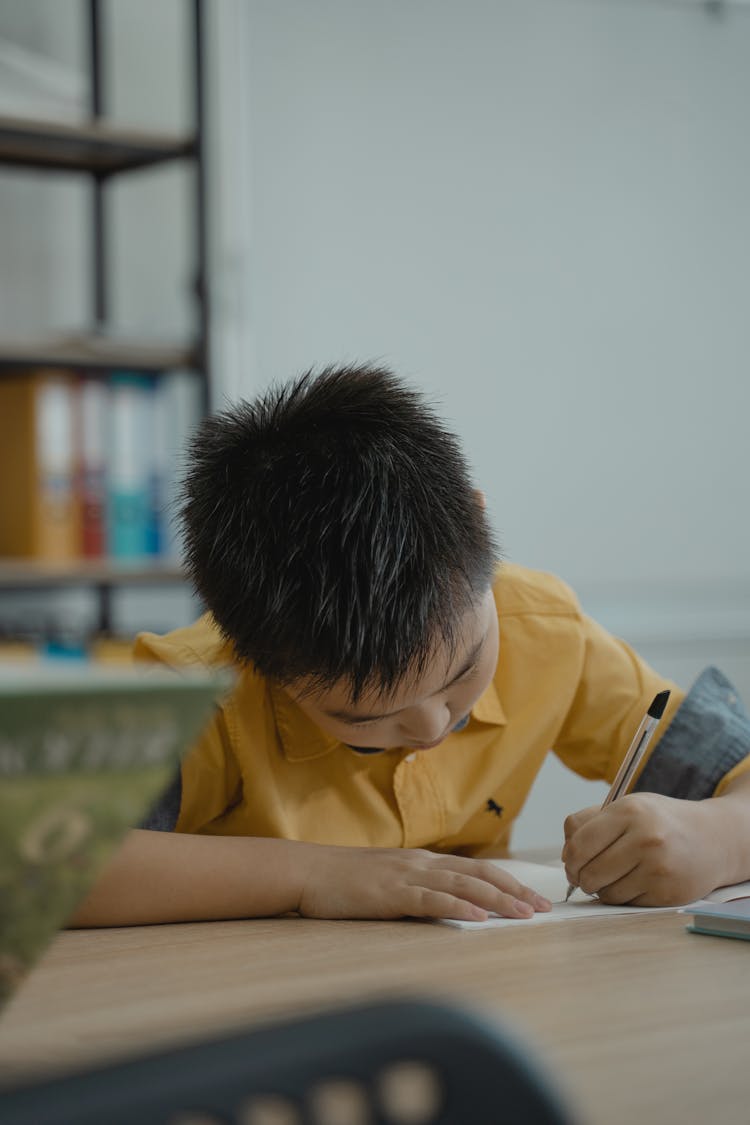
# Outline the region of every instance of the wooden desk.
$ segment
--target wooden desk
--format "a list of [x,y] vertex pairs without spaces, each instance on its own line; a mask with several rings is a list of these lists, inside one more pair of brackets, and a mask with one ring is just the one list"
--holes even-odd
[[454,999],[500,1017],[530,1040],[589,1125],[737,1125],[750,1120],[750,943],[689,935],[680,916],[656,914],[545,925],[527,930],[469,932],[417,922],[329,922],[292,918],[178,925],[62,933],[0,1019],[0,1072],[7,1079],[35,1076],[241,1025],[365,998],[410,994]]

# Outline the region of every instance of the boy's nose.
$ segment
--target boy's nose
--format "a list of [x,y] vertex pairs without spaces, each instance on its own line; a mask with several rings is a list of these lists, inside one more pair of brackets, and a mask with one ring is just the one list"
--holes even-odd
[[420,708],[409,712],[404,723],[405,740],[410,743],[421,744],[430,744],[442,739],[448,732],[451,720],[450,712],[447,706],[443,705],[430,708]]

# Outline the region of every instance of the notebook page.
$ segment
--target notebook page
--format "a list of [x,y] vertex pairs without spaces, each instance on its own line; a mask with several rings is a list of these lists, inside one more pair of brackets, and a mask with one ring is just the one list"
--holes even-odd
[[[541,864],[518,860],[506,859],[490,861],[553,902],[552,910],[546,913],[540,912],[527,919],[509,919],[492,916],[485,921],[472,922],[449,919],[441,919],[439,923],[463,929],[517,928],[575,919],[639,913],[676,912],[680,907],[663,907],[609,906],[587,895],[582,890],[576,890],[568,902],[564,902],[568,884],[562,864],[552,865]],[[707,896],[707,901],[725,902],[737,897],[750,896],[750,882],[731,887],[722,888]]]
[[704,902],[724,903],[738,899],[743,899],[750,898],[750,881],[742,883],[720,888],[705,896]]

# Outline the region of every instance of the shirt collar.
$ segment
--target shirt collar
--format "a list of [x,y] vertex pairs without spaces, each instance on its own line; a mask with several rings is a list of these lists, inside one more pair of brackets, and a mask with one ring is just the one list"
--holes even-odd
[[[272,685],[270,689],[271,699],[284,756],[291,761],[304,761],[319,758],[344,745],[337,739],[321,730],[289,696],[282,688]],[[482,723],[499,726],[505,725],[507,720],[493,680],[471,710],[472,718]]]
[[270,685],[270,692],[272,705],[284,755],[289,761],[299,761],[310,760],[321,757],[344,744],[321,730],[290,697],[284,689],[275,685]]
[[488,687],[473,707],[471,713],[473,718],[483,723],[500,726],[506,725],[507,719],[494,680],[492,680]]

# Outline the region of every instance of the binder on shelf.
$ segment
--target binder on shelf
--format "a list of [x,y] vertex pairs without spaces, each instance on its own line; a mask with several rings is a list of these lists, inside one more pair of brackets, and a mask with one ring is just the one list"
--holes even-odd
[[167,506],[168,502],[167,487],[169,464],[167,444],[169,423],[168,418],[169,403],[165,391],[164,376],[153,375],[148,378],[149,393],[146,447],[149,506],[146,541],[146,553],[151,556],[161,556],[164,552],[168,519]]
[[186,370],[177,370],[160,375],[160,388],[164,405],[163,416],[165,423],[166,474],[163,510],[165,514],[164,523],[163,555],[173,561],[178,561],[182,555],[176,519],[180,501],[180,490],[186,466],[189,441],[203,414],[202,382],[197,372]]
[[52,561],[74,560],[79,554],[80,534],[80,507],[76,483],[75,376],[69,372],[41,369],[7,375],[0,379],[0,555],[14,557],[28,557]]
[[100,558],[106,554],[106,533],[105,512],[107,488],[107,449],[106,436],[108,393],[106,385],[99,378],[83,377],[79,383],[78,409],[79,486],[81,509],[81,552],[84,558]]
[[195,373],[186,370],[154,374],[115,372],[110,379],[108,486],[109,496],[109,553],[115,558],[179,558],[175,518],[187,442],[202,413],[201,380]]
[[46,563],[74,563],[79,560],[148,563],[157,559],[177,563],[180,556],[176,518],[189,438],[202,416],[203,388],[199,374],[183,370],[159,374],[119,371],[104,377],[75,372],[41,369],[8,374],[0,382],[0,555]]
[[109,386],[109,457],[107,489],[107,539],[108,553],[114,560],[143,560],[148,554],[150,511],[149,488],[150,403],[151,397],[148,377],[137,373],[118,372],[111,375]]

